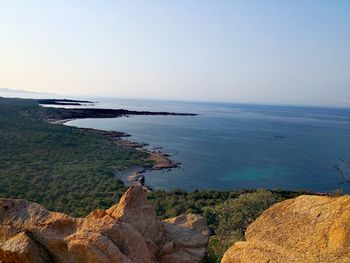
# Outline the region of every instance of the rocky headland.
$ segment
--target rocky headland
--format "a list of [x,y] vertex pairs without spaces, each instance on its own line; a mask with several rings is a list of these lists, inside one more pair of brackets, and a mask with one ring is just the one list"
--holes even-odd
[[0,263],[11,263],[70,262],[116,262],[120,263],[125,262],[170,262],[201,262],[204,257],[208,240],[209,232],[204,217],[192,214],[177,217],[161,221],[156,217],[156,213],[153,207],[149,205],[143,188],[138,186],[132,186],[123,196],[118,204],[106,210],[98,210],[94,211],[84,218],[74,218],[66,214],[55,212],[50,212],[38,204],[18,199],[0,199]]
[[81,100],[62,99],[38,99],[37,102],[42,105],[51,105],[70,106],[81,106],[92,105],[95,103],[91,101]]
[[[76,119],[93,118],[113,118],[127,116],[135,115],[150,116],[195,116],[198,114],[192,113],[186,113],[170,112],[158,111],[160,112],[152,111],[138,111],[123,109],[116,109],[94,108],[84,107],[64,108],[44,107],[42,108],[46,109],[41,112],[41,117],[46,120],[50,122],[64,122],[70,120]],[[51,105],[53,106],[57,105],[64,106],[74,106],[74,101],[69,102],[57,104],[58,102]],[[51,104],[44,104],[42,105],[50,106]]]
[[[195,116],[198,114],[192,113],[188,113],[166,112],[162,111],[158,112],[144,111],[134,111],[123,109],[114,109],[92,108],[85,107],[75,108],[62,108],[45,107],[39,112],[40,118],[54,124],[62,124],[76,119],[93,118],[109,118],[126,117],[132,115],[140,115],[147,116],[145,115],[158,116]],[[150,150],[143,148],[148,145],[146,144],[125,139],[131,135],[122,132],[114,131],[106,131],[94,129],[84,129],[96,133],[98,133],[115,141],[119,147],[134,148],[146,152],[149,156],[145,159],[154,165],[141,167],[138,171],[127,175],[128,181],[123,181],[128,184],[138,184],[143,185],[150,190],[151,188],[143,183],[145,182],[144,172],[150,169],[155,170],[170,169],[178,167],[179,163],[171,160],[169,154],[163,152],[159,150]],[[83,106],[87,103],[94,103],[90,101],[74,100],[42,99],[37,102],[42,105],[65,106]]]
[[159,149],[155,149],[151,150],[144,148],[149,145],[143,143],[137,142],[127,139],[130,135],[122,132],[114,131],[106,131],[100,130],[83,128],[85,130],[100,134],[110,139],[116,143],[119,147],[128,148],[133,148],[147,153],[147,158],[145,158],[146,163],[147,162],[151,164],[140,167],[132,167],[132,169],[128,169],[124,172],[120,172],[121,175],[127,173],[127,176],[122,176],[118,179],[124,180],[123,181],[126,185],[135,184],[143,186],[147,189],[151,190],[151,188],[145,184],[145,178],[144,173],[148,170],[168,170],[173,168],[177,168],[180,164],[179,162],[176,162],[170,159],[170,155],[164,152]]

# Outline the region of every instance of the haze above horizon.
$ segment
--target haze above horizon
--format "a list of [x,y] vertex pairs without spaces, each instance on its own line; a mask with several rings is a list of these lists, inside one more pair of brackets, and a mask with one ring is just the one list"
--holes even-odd
[[104,96],[175,100],[195,100],[290,104],[350,106],[350,2],[345,0],[329,1],[216,1],[83,1],[33,1],[15,0],[0,2],[0,87],[38,92],[80,96]]

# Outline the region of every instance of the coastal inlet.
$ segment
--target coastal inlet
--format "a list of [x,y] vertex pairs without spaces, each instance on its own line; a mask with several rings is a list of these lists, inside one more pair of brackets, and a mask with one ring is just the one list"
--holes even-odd
[[[93,108],[85,107],[88,106],[94,105],[94,102],[77,100],[65,100],[54,99],[50,100],[37,100],[40,104],[45,106],[45,111],[42,111],[42,118],[53,124],[62,124],[76,119],[99,118],[114,118],[132,115],[169,116],[195,116],[198,114],[190,113],[183,113],[167,112],[163,111],[159,112],[143,111],[134,111],[122,109],[113,109]],[[145,149],[146,144],[125,139],[131,135],[122,132],[114,131],[105,131],[96,129],[86,128],[84,129],[107,137],[115,142],[119,147],[136,149],[145,152],[149,156],[145,159],[146,165],[142,167],[134,167],[126,171],[120,172],[116,172],[116,176],[128,185],[133,184],[142,185],[146,190],[151,190],[151,188],[145,184],[144,172],[151,170],[167,170],[178,167],[179,163],[169,159],[169,154],[162,152],[159,147],[152,150]]]

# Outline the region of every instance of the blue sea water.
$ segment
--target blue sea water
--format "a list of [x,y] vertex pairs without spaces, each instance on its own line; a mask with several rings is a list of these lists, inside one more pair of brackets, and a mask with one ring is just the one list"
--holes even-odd
[[164,151],[171,154],[172,159],[181,163],[181,167],[167,171],[151,171],[146,173],[146,183],[155,189],[170,189],[179,188],[187,190],[200,189],[218,189],[225,190],[247,188],[260,188],[321,191],[330,192],[340,188],[349,193],[349,184],[343,184],[333,166],[338,164],[340,159],[350,160],[350,109],[342,108],[333,108],[236,104],[177,102],[105,99],[96,107],[123,108],[138,110],[185,112],[197,113],[199,116],[136,116],[108,119],[84,119],[72,121],[66,124],[81,127],[121,131],[132,135],[131,140],[148,143],[150,148],[162,147]]

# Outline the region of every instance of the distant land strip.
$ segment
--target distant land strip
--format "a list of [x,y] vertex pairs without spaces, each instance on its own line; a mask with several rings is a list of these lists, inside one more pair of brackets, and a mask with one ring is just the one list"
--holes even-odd
[[38,99],[37,102],[42,105],[66,105],[81,106],[87,104],[94,104],[94,102],[90,101],[79,100],[63,99]]
[[[42,117],[46,120],[52,122],[63,122],[67,120],[79,119],[88,118],[112,118],[133,115],[165,116],[195,116],[198,114],[192,113],[182,113],[159,111],[161,112],[143,111],[137,111],[122,109],[116,109],[94,108],[61,108],[45,107],[46,110],[42,112]],[[86,103],[94,103],[89,101],[73,100],[43,99],[45,100],[37,100],[39,104],[46,105],[75,105],[80,106]]]

